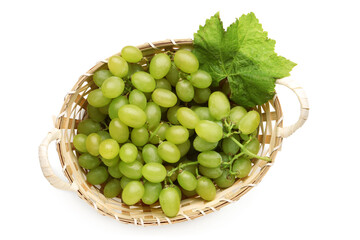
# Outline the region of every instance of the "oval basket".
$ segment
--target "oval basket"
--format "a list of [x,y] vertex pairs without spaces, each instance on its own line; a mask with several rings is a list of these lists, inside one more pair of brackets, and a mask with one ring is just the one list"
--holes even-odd
[[[237,200],[259,183],[274,163],[275,158],[282,145],[283,138],[287,137],[303,125],[307,118],[309,108],[306,96],[302,88],[289,78],[278,80],[277,84],[288,86],[297,96],[301,106],[299,120],[291,126],[283,127],[283,115],[278,97],[276,93],[272,100],[256,108],[261,114],[261,122],[259,128],[258,138],[261,144],[259,155],[271,157],[272,161],[268,162],[261,160],[253,159],[253,167],[248,177],[236,181],[229,189],[218,189],[216,197],[213,201],[207,202],[198,197],[187,198],[181,201],[181,209],[176,217],[168,218],[164,215],[158,203],[150,206],[139,203],[133,206],[127,206],[119,198],[107,199],[101,192],[101,186],[93,186],[86,182],[85,171],[78,165],[77,156],[72,144],[72,140],[77,131],[77,124],[86,117],[87,95],[93,89],[97,88],[92,79],[93,73],[98,70],[107,68],[107,59],[99,62],[86,73],[81,76],[69,93],[65,96],[64,103],[55,121],[55,128],[49,132],[39,148],[39,159],[44,175],[53,186],[60,189],[73,191],[77,192],[78,196],[95,208],[98,212],[124,223],[147,226],[176,223],[194,219],[216,211]],[[166,51],[175,51],[181,47],[192,46],[192,39],[179,39],[177,40],[168,40],[144,44],[137,47],[143,52],[144,57],[141,63],[146,68],[149,61],[154,54]],[[48,146],[51,141],[56,141],[56,146],[63,172],[68,181],[67,183],[54,174],[48,160]]]

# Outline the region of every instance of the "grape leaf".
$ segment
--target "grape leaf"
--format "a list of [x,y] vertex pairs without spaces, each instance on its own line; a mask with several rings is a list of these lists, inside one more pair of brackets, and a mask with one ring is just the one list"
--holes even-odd
[[211,74],[213,81],[213,86],[218,86],[223,79],[227,78],[230,86],[231,94],[230,98],[236,103],[245,107],[251,107],[265,103],[273,97],[275,90],[275,83],[276,79],[282,78],[290,75],[290,72],[296,64],[285,58],[277,55],[275,52],[275,41],[267,37],[267,32],[263,31],[262,26],[253,13],[243,15],[228,27],[226,32],[218,12],[216,14],[206,21],[205,25],[200,27],[198,31],[194,35],[194,53],[197,57],[200,63],[201,68]]

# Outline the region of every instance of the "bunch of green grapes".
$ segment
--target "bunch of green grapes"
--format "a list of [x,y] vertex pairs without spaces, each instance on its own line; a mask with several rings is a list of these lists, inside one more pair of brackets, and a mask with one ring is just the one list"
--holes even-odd
[[[158,201],[165,215],[169,217],[176,216],[180,208],[181,199],[198,195],[207,202],[216,198],[216,188],[227,188],[233,185],[236,180],[248,176],[251,170],[253,158],[268,160],[268,158],[257,156],[260,146],[256,136],[260,120],[259,113],[231,103],[225,93],[226,89],[212,86],[212,77],[205,71],[200,69],[198,60],[191,50],[181,49],[175,52],[164,52],[154,55],[151,60],[144,59],[141,50],[132,46],[125,46],[121,52],[121,56],[113,56],[108,59],[108,69],[99,70],[93,74],[93,81],[99,87],[90,92],[87,98],[87,117],[78,124],[77,133],[73,139],[74,146],[79,154],[78,161],[80,166],[85,169],[88,184],[101,185],[101,190],[107,198],[119,197],[127,205],[140,203],[150,205]],[[144,67],[138,62],[147,62]]]

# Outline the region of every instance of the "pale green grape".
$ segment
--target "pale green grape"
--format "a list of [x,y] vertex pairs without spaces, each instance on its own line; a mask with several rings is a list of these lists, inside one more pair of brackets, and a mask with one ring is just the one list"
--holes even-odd
[[216,190],[215,186],[212,181],[208,178],[204,177],[200,177],[197,181],[197,185],[196,190],[197,194],[203,199],[207,201],[211,201],[215,199],[216,195]]
[[186,170],[184,170],[178,174],[177,179],[178,182],[181,187],[186,190],[189,191],[195,190],[197,185],[197,181],[194,175],[190,172]]
[[75,135],[73,139],[73,144],[76,150],[82,153],[83,153],[87,152],[86,143],[87,135],[83,134],[80,133],[80,134]]
[[245,116],[247,112],[246,109],[240,106],[235,106],[237,107],[233,107],[230,111],[230,116],[229,114],[230,121],[234,124],[233,128],[236,129],[238,129],[238,125],[241,118]]
[[110,139],[111,137],[108,131],[104,130],[101,130],[96,133],[101,137],[101,141],[103,141],[107,139]]
[[145,191],[144,188],[143,184],[139,181],[130,181],[125,187],[122,192],[122,199],[125,204],[129,205],[133,205],[138,202],[140,201],[140,200],[143,196]]
[[[238,153],[240,149],[240,147],[230,138],[224,138],[222,142],[222,149],[225,154],[232,156]],[[233,136],[236,140],[240,142],[240,138],[239,135],[233,135]]]
[[134,128],[131,132],[131,140],[134,145],[139,146],[143,146],[148,142],[149,138],[149,133],[145,127],[140,127],[142,128]]
[[98,108],[101,107],[108,105],[111,101],[111,98],[108,98],[104,96],[102,90],[100,89],[94,89],[96,90],[92,90],[88,95],[88,97],[87,99],[88,103],[93,106]]
[[187,80],[181,80],[183,81],[178,81],[175,88],[176,92],[177,95],[180,100],[184,102],[190,102],[194,97],[194,88],[191,83]]
[[120,96],[112,100],[109,106],[109,108],[108,113],[111,119],[118,118],[118,110],[119,110],[121,106],[128,104],[129,104],[128,98],[125,96]]
[[99,108],[96,108],[89,104],[87,106],[87,113],[90,119],[91,119],[96,122],[102,122],[107,116],[107,115],[100,112]]
[[193,146],[195,150],[201,152],[208,151],[212,150],[216,148],[218,144],[218,142],[208,142],[200,137],[198,136],[197,135],[193,141]]
[[202,70],[199,70],[191,74],[188,78],[193,86],[197,88],[202,88],[200,89],[207,88],[211,85],[212,81],[212,79],[211,75],[207,72]]
[[112,167],[118,165],[118,164],[120,160],[119,155],[117,155],[113,158],[109,159],[103,158],[105,157],[100,156],[100,158],[105,165],[109,167]]
[[128,64],[125,59],[119,56],[113,56],[109,58],[108,62],[108,66],[111,73],[116,76],[121,78],[127,76],[129,69]]
[[211,90],[208,88],[194,88],[194,99],[193,99],[196,103],[201,104],[206,103],[208,101],[211,94]]
[[188,108],[184,107],[180,107],[177,111],[176,113],[176,117],[181,125],[189,129],[195,129],[196,124],[200,121],[200,120],[197,114],[192,110]]
[[86,169],[91,169],[95,168],[99,166],[101,162],[98,157],[92,155],[88,153],[84,153],[79,156],[78,161],[80,166]]
[[152,100],[160,106],[163,107],[168,108],[176,105],[177,101],[177,97],[176,96],[173,92],[166,89],[158,88],[157,90],[156,88],[152,94]]
[[163,53],[158,53],[151,59],[149,69],[150,74],[156,79],[160,79],[166,76],[168,73],[171,67],[171,60],[169,56],[167,54]]
[[119,118],[115,118],[110,122],[109,127],[109,132],[112,138],[118,142],[119,143],[123,143],[127,141],[129,137],[129,129],[127,125],[122,122]]
[[94,156],[98,156],[99,154],[99,147],[101,140],[101,136],[96,133],[92,133],[88,135],[86,141],[86,146],[87,152]]
[[212,121],[206,120],[200,120],[197,124],[195,128],[195,131],[199,137],[203,138],[205,141],[213,143],[220,141],[222,139],[223,133],[222,127],[220,126],[216,123]]
[[167,111],[167,118],[169,122],[175,125],[179,124],[179,122],[177,118],[177,110],[181,107],[176,105],[172,107],[170,107]]
[[118,113],[119,119],[129,127],[138,128],[142,127],[145,123],[147,119],[145,112],[139,107],[135,105],[131,104],[126,104],[128,105],[124,105],[119,109]]
[[156,86],[156,82],[154,78],[148,73],[143,71],[141,71],[134,73],[131,77],[131,82],[135,88],[136,88],[143,92],[153,92]]
[[179,71],[175,65],[175,64],[172,63],[171,67],[167,75],[166,74],[166,79],[168,80],[171,85],[175,87],[177,82],[178,82],[180,76],[179,75]]
[[258,154],[258,153],[260,149],[260,144],[257,138],[253,138],[245,147],[247,150],[254,154]]
[[120,161],[119,165],[119,169],[122,174],[126,177],[128,178],[137,180],[141,178],[142,176],[142,172],[141,172],[143,165],[142,163],[138,161],[134,161],[130,163],[125,163],[124,161]]
[[177,144],[181,144],[188,140],[189,136],[189,132],[188,131],[185,127],[177,125],[173,126],[172,126],[167,129],[165,135],[166,140],[167,140],[172,143]]
[[109,175],[107,170],[106,167],[102,166],[99,166],[95,168],[90,170],[86,175],[86,178],[89,183],[93,185],[99,185],[103,183],[107,180]]
[[121,51],[121,55],[127,62],[132,63],[136,63],[140,61],[142,59],[143,55],[141,51],[136,47],[132,46],[124,46]]
[[163,141],[158,147],[158,153],[161,158],[165,161],[170,163],[174,163],[180,160],[181,153],[180,152],[180,151],[175,144],[167,141]]
[[131,163],[135,161],[137,157],[138,153],[138,150],[136,146],[132,143],[124,143],[126,144],[122,145],[119,151],[119,153],[120,159],[126,163]]
[[156,202],[159,198],[160,193],[162,189],[162,184],[160,183],[145,182],[144,185],[144,194],[141,199],[144,204],[150,205]]
[[112,76],[104,81],[101,88],[103,95],[108,98],[115,98],[119,96],[123,93],[125,85],[123,80],[121,78],[114,76]]
[[78,132],[79,133],[87,135],[97,132],[101,130],[101,126],[100,123],[96,122],[91,119],[86,119],[84,120],[83,120],[79,123],[77,128]]
[[94,73],[93,78],[94,83],[99,87],[101,87],[104,81],[108,78],[112,76],[113,76],[111,72],[109,70],[103,69],[105,70],[99,70]]
[[113,198],[119,195],[121,191],[121,188],[120,181],[116,179],[113,179],[106,183],[106,184],[104,188],[104,196],[108,198]]
[[197,158],[199,164],[205,167],[212,168],[214,168],[219,167],[222,161],[222,157],[221,156],[218,152],[214,151],[204,151],[199,154]]
[[143,147],[142,151],[142,155],[145,162],[145,163],[149,163],[153,162],[158,163],[162,163],[162,159],[160,157],[158,153],[158,149],[155,145],[151,144],[147,144]]
[[149,130],[153,130],[154,129],[160,124],[161,116],[161,111],[159,105],[153,102],[148,102],[144,111],[146,115],[147,119],[147,126]]
[[134,180],[126,177],[127,176],[122,176],[120,180],[121,188],[124,189],[129,182],[133,181]]
[[144,110],[145,109],[147,104],[147,100],[145,94],[139,90],[135,89],[131,91],[129,95],[129,103],[137,106]]
[[171,91],[172,89],[171,85],[168,80],[164,79],[166,78],[160,78],[162,79],[157,79],[156,82],[156,88],[161,88],[166,89]]
[[108,167],[108,171],[111,176],[115,178],[119,179],[123,176],[119,169],[119,163],[116,164],[116,165]]
[[174,57],[174,62],[177,67],[181,70],[186,73],[193,73],[197,71],[199,67],[199,63],[197,58],[196,57],[192,52],[185,50],[177,50]]
[[145,164],[142,169],[142,174],[145,179],[151,182],[156,183],[158,183],[163,182],[167,174],[166,169],[162,164],[153,162],[151,162]]
[[239,159],[235,160],[232,167],[232,171],[238,173],[235,175],[239,178],[243,178],[249,175],[250,171],[251,171],[252,165],[251,161],[245,157],[240,157]]
[[117,141],[113,139],[106,139],[101,142],[99,146],[99,152],[102,157],[106,159],[112,159],[116,157],[118,155],[120,147]]
[[150,140],[149,138],[150,143],[154,144],[158,144],[161,139],[162,142],[165,138],[165,135],[166,131],[169,127],[169,124],[165,123],[161,123],[161,124],[157,132],[152,136],[154,137],[150,137]]
[[235,176],[231,174],[230,175],[229,169],[225,169],[220,177],[214,180],[218,187],[223,188],[227,188],[233,185],[235,181]]
[[210,113],[216,120],[221,120],[224,118],[228,117],[230,113],[230,104],[229,100],[225,94],[219,91],[216,91],[211,94],[209,98],[208,105]]
[[246,113],[246,115],[241,118],[238,124],[238,127],[240,131],[244,134],[250,134],[256,130],[259,125],[260,121],[260,114],[256,111],[253,110]]
[[171,187],[167,187],[169,188],[162,189],[159,196],[159,201],[161,208],[166,216],[169,217],[175,217],[179,211],[180,209],[180,202],[181,200],[178,193],[176,189]]
[[182,144],[178,144],[176,145],[178,148],[180,152],[181,157],[185,156],[189,151],[190,150],[191,144],[190,140],[189,139],[187,140],[183,143]]
[[129,66],[129,70],[127,75],[126,78],[129,79],[130,79],[133,74],[140,71],[144,71],[143,67],[139,64],[133,63],[129,63],[128,66]]
[[198,107],[193,110],[198,116],[200,120],[206,120],[215,121],[215,118],[211,116],[210,112],[208,107]]
[[200,174],[201,174],[206,177],[213,179],[215,179],[221,176],[223,172],[224,171],[220,168],[222,167],[211,168],[205,167],[201,165],[199,165],[199,170]]

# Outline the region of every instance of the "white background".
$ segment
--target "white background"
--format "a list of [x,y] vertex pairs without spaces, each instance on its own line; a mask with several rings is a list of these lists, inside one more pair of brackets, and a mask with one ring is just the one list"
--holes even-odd
[[[360,52],[359,29],[360,17],[356,1],[218,1],[36,1],[14,1],[0,2],[0,34],[1,130],[0,134],[1,161],[0,178],[3,187],[1,191],[1,239],[31,239],[182,239],[192,237],[223,239],[228,238],[243,239],[359,239],[360,214],[359,139],[359,58]],[[173,38],[191,38],[200,25],[218,10],[226,27],[244,13],[254,12],[271,38],[277,41],[276,52],[299,64],[292,71],[292,78],[300,82],[308,94],[311,109],[308,121],[299,131],[284,141],[282,150],[278,155],[275,163],[261,183],[238,201],[216,212],[189,222],[159,227],[142,227],[122,224],[110,218],[102,216],[74,193],[54,189],[43,176],[38,163],[38,146],[52,126],[52,116],[59,113],[65,94],[72,88],[78,77],[89,69],[98,61],[120,51],[123,46]],[[291,91],[278,85],[277,89],[283,109],[285,126],[295,122],[299,113],[299,104]],[[53,168],[61,175],[60,165],[53,143],[49,154]]]

